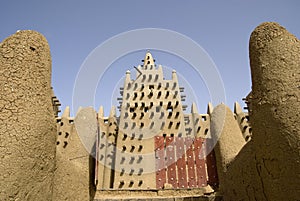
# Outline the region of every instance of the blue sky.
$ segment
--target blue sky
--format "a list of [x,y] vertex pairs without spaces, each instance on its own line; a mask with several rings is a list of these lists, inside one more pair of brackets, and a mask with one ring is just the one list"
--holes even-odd
[[[198,43],[210,56],[218,69],[224,84],[226,95],[226,104],[232,108],[235,100],[242,104],[241,99],[246,96],[251,89],[250,69],[248,55],[248,42],[251,33],[256,26],[265,21],[276,21],[282,25],[299,38],[300,34],[300,11],[300,2],[296,0],[279,1],[269,0],[260,1],[256,0],[203,1],[199,0],[184,1],[168,0],[163,1],[155,0],[150,1],[138,0],[118,1],[114,0],[106,1],[97,0],[78,1],[64,0],[43,1],[35,0],[19,1],[2,1],[0,16],[1,31],[0,40],[4,39],[18,30],[29,29],[38,31],[46,37],[50,45],[52,57],[52,84],[56,94],[62,104],[62,110],[68,105],[72,106],[72,93],[77,73],[87,56],[100,44],[120,33],[132,30],[146,28],[154,28],[167,29],[181,33]],[[97,108],[103,104],[107,115],[112,102],[111,98],[116,84],[122,77],[127,69],[132,69],[134,65],[140,64],[147,50],[130,53],[115,61],[107,72],[97,88],[94,107]],[[193,76],[193,71],[189,64],[175,56],[165,52],[153,51],[157,63],[173,68],[187,80],[191,87],[195,91],[199,112],[206,113],[206,105],[210,98],[204,81]],[[101,60],[98,65],[101,67]]]

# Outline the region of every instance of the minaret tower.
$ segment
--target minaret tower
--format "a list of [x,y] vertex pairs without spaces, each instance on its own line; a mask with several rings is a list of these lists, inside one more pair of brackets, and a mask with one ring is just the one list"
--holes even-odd
[[126,77],[124,85],[119,124],[119,132],[117,140],[116,162],[114,188],[156,189],[156,170],[155,145],[154,141],[156,136],[169,137],[186,136],[183,124],[184,120],[179,87],[176,72],[172,71],[172,80],[166,80],[164,79],[161,65],[157,66],[150,52],[147,52],[143,61],[143,65],[136,67],[137,74],[134,80],[131,79],[129,70],[126,73]]
[[172,71],[172,76],[169,80],[164,78],[162,66],[156,64],[149,50],[146,54],[142,65],[135,67],[136,75],[134,79],[131,78],[131,72],[127,70],[125,78],[124,85],[121,89],[120,94],[121,94],[119,110],[120,110],[120,116],[116,118],[115,113],[106,120],[100,114],[99,121],[100,128],[99,159],[98,176],[99,176],[97,189],[105,189],[109,188],[131,190],[138,189],[193,188],[205,186],[207,181],[205,162],[202,146],[204,140],[209,134],[209,114],[202,115],[198,114],[196,105],[192,104],[192,110],[190,114],[183,114],[186,107],[182,103],[185,99],[185,95],[182,94],[185,88],[179,86],[177,75],[175,70]]

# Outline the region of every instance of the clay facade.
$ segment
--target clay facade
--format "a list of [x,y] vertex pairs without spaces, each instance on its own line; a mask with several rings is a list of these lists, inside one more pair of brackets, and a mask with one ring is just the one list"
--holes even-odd
[[[138,190],[181,189],[201,188],[209,185],[215,188],[218,186],[218,179],[213,142],[210,131],[210,116],[214,108],[210,103],[206,114],[198,113],[197,107],[193,102],[190,113],[184,113],[186,107],[183,103],[185,99],[184,88],[179,86],[176,71],[172,71],[172,76],[170,80],[164,78],[162,65],[156,65],[151,54],[147,52],[142,64],[136,68],[136,75],[134,80],[131,76],[131,72],[127,71],[123,87],[120,88],[119,106],[120,116],[116,115],[116,107],[112,107],[109,116],[105,118],[102,106],[94,118],[97,119],[97,133],[94,152],[96,159],[94,167],[94,182],[97,190]],[[65,155],[73,154],[73,152],[68,152],[69,144],[68,138],[78,134],[74,125],[74,120],[68,116],[69,110],[68,107],[62,117],[58,119],[58,129],[57,148],[58,154]],[[243,112],[238,103],[235,103],[235,113],[231,115],[245,137],[249,138],[249,124],[247,120],[247,114]],[[80,165],[88,167],[88,161]],[[76,118],[83,109],[79,109]],[[85,147],[80,142],[73,142]],[[75,124],[82,124],[79,120]]]
[[[209,118],[205,115],[200,119],[198,114],[184,115],[182,101],[184,97],[181,93],[184,89],[179,86],[177,76],[175,71],[173,71],[171,80],[164,80],[162,66],[156,66],[151,54],[148,52],[145,57],[144,64],[137,67],[137,73],[136,78],[132,80],[129,70],[127,71],[124,86],[121,90],[122,98],[120,104],[120,117],[114,117],[115,112],[112,111],[110,117],[106,119],[102,117],[98,118],[104,122],[99,122],[101,134],[100,139],[99,154],[98,183],[97,187],[100,189],[112,188],[117,189],[151,189],[162,188],[167,183],[171,184],[176,189],[178,184],[177,175],[181,174],[185,182],[179,188],[187,188],[187,181],[186,166],[183,164],[184,172],[176,171],[176,158],[174,149],[169,153],[162,156],[160,152],[166,149],[173,149],[175,143],[175,139],[182,139],[200,137],[204,138],[204,132],[208,136],[209,124],[200,120]],[[175,166],[168,171],[169,176],[166,177],[166,167],[171,166]],[[184,152],[179,153],[178,157],[184,157]],[[207,177],[204,170],[202,177]],[[180,149],[185,150],[183,143]],[[170,145],[163,145],[168,142]],[[197,136],[195,129],[199,133]],[[185,164],[186,159],[182,159]],[[106,147],[102,142],[106,143]],[[105,164],[103,168],[101,164]],[[104,174],[103,184],[102,178]]]

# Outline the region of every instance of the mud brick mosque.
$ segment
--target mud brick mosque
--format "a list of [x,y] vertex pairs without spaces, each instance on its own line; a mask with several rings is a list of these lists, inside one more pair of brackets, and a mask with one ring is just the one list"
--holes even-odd
[[[214,152],[212,151],[205,160],[206,155],[204,145],[211,137],[209,132],[210,128],[210,119],[209,114],[199,114],[194,103],[190,114],[184,114],[185,107],[182,103],[185,97],[182,94],[184,88],[179,86],[177,76],[175,71],[172,72],[172,79],[168,80],[164,78],[162,66],[156,66],[151,54],[147,52],[143,64],[137,67],[137,78],[131,79],[130,71],[127,71],[124,85],[121,89],[120,116],[116,118],[114,108],[112,108],[110,117],[103,117],[102,107],[98,114],[100,129],[99,146],[97,146],[98,155],[97,171],[97,189],[164,189],[165,187],[179,189],[206,187],[208,183],[215,187],[218,183]],[[246,119],[242,123],[247,124],[246,114],[240,112],[238,117]],[[247,125],[243,131],[249,137],[249,130]],[[209,113],[213,106],[209,105]],[[239,107],[237,110],[241,111]]]
[[51,86],[51,59],[48,43],[42,35],[34,31],[19,31],[0,43],[0,188],[0,200],[47,200],[51,201],[74,200],[104,200],[213,200],[253,200],[291,201],[300,200],[300,78],[300,41],[277,23],[267,22],[261,24],[252,32],[249,44],[252,90],[245,99],[247,112],[246,113],[236,101],[233,112],[224,104],[214,106],[208,102],[207,114],[200,114],[195,103],[191,104],[191,111],[186,111],[184,89],[178,81],[176,71],[172,72],[171,78],[164,77],[163,67],[155,62],[150,52],[146,52],[141,64],[136,67],[136,75],[126,72],[124,84],[120,89],[119,105],[111,107],[109,116],[105,116],[101,106],[98,111],[90,107],[79,109],[74,117],[70,117],[70,108],[66,107],[60,116],[60,104]]

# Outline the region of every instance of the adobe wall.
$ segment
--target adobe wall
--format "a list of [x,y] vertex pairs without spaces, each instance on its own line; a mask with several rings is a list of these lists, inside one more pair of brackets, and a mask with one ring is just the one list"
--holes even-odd
[[53,107],[51,101],[51,62],[49,46],[45,38],[40,34],[34,31],[20,31],[5,39],[0,45],[0,146],[0,200],[51,200],[53,174],[55,166],[55,138],[56,128]]
[[265,198],[269,200],[295,200],[299,199],[300,189],[300,154],[300,116],[299,112],[300,104],[300,41],[285,29],[276,23],[264,23],[256,28],[252,34],[250,40],[250,61],[252,77],[252,104],[253,114],[250,118],[252,122],[254,136],[253,140],[257,145],[256,161],[260,176]]
[[[90,129],[96,126],[92,124],[94,119],[96,125],[96,112],[91,108],[84,108],[77,112],[75,119],[70,117],[70,110],[68,106],[59,120],[57,124],[56,159],[57,162],[54,179],[53,201],[70,200],[74,200],[87,201],[92,199],[94,191],[93,187],[95,168],[93,158],[89,155],[93,152],[87,148],[89,148],[87,138],[92,137]],[[95,139],[92,140],[94,144]]]
[[300,170],[299,165],[300,157],[299,153],[300,149],[300,120],[299,116],[300,100],[300,44],[299,40],[285,29],[276,23],[263,23],[256,28],[251,35],[250,42],[250,61],[252,77],[251,109],[250,120],[253,131],[252,140],[244,146],[232,164],[228,169],[226,176],[226,188],[224,192],[223,191],[225,200],[270,200],[274,201],[287,200],[299,200],[300,188]]
[[221,189],[226,188],[225,183],[225,178],[224,174],[226,174],[228,167],[242,148],[246,143],[245,139],[242,134],[241,130],[238,123],[234,117],[233,112],[225,104],[221,104],[216,106],[213,111],[211,115],[211,134],[214,141],[216,141],[216,144],[214,148],[216,159],[219,181],[219,188]]

